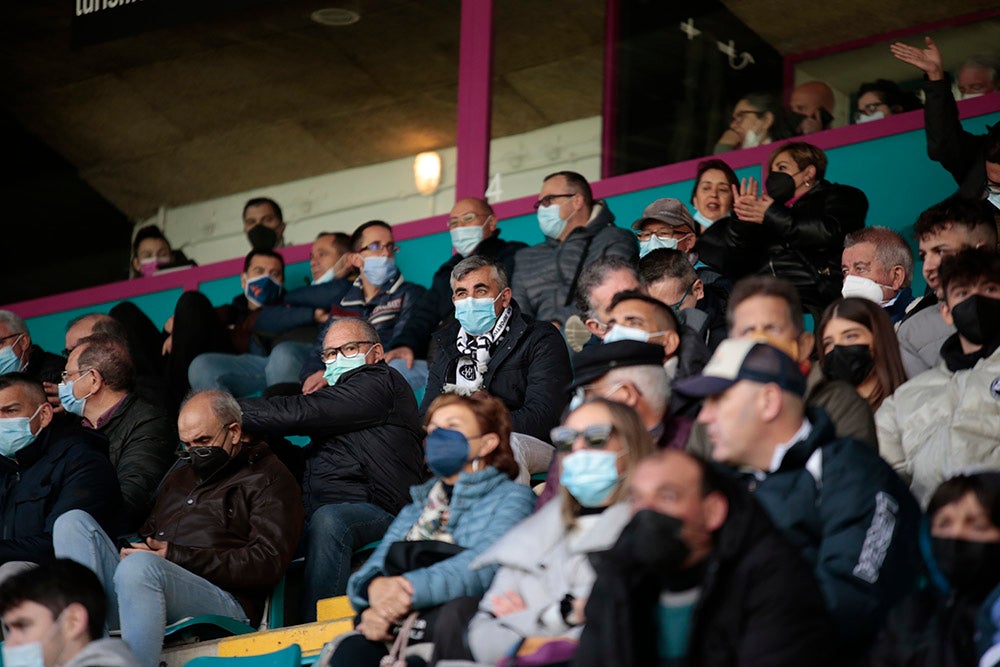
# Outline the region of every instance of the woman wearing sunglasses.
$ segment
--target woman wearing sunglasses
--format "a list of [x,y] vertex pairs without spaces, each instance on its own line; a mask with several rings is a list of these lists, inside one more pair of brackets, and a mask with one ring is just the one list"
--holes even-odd
[[[386,642],[392,642],[395,628],[413,626],[408,635],[412,643],[434,641],[436,609],[459,596],[481,596],[492,579],[495,568],[471,570],[468,564],[532,511],[536,498],[529,487],[513,482],[519,471],[509,442],[511,418],[503,402],[481,391],[469,397],[447,394],[437,397],[429,407],[426,419],[425,457],[434,478],[410,489],[414,501],[402,509],[367,562],[349,580],[347,590],[353,607],[361,612],[356,635],[345,637],[332,656],[331,667],[340,665],[353,667],[376,666],[389,652]],[[418,620],[406,622],[413,612],[418,612]]]
[[[584,623],[583,610],[595,578],[587,554],[611,547],[631,515],[626,496],[628,475],[639,460],[653,451],[653,443],[635,412],[630,407],[603,399],[592,399],[569,414],[564,425],[554,428],[550,435],[562,458],[559,496],[512,530],[473,562],[471,567],[501,566],[468,629],[468,646],[478,663],[496,664],[499,659],[526,639],[555,638],[577,639]],[[568,643],[558,648],[554,659],[566,659],[575,645]]]

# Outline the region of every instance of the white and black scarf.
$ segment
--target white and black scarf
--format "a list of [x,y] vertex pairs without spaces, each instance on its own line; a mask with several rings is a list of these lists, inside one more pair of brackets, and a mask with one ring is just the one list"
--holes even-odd
[[486,333],[476,336],[468,334],[464,329],[460,328],[457,336],[456,345],[459,355],[449,370],[443,388],[443,393],[451,393],[467,396],[483,388],[484,377],[494,349],[507,330],[512,311],[509,306],[500,313],[494,326]]

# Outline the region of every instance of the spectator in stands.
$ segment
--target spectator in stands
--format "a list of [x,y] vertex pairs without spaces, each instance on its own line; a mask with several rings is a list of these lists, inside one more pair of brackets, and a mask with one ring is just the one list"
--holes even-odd
[[653,442],[636,412],[620,403],[596,397],[569,413],[563,425],[552,430],[552,441],[563,454],[561,479],[562,486],[556,499],[515,527],[471,563],[471,567],[500,566],[468,628],[468,648],[478,664],[495,664],[525,638],[578,638],[584,622],[583,610],[595,577],[589,561],[592,554],[611,548],[630,516],[627,497],[630,475],[639,461],[653,451]]
[[740,232],[740,247],[730,238],[732,225],[741,225],[732,215],[732,204],[740,183],[734,171],[721,159],[712,159],[699,162],[692,199],[695,209],[693,216],[700,227],[700,234],[695,244],[694,252],[700,264],[712,269],[730,281],[734,281],[751,273],[759,267],[758,254],[764,252],[760,238],[761,229],[744,225]]
[[[912,65],[925,73],[927,78],[923,85],[925,95],[924,114],[928,156],[939,163],[952,175],[959,187],[959,194],[971,199],[987,197],[996,208],[1000,209],[1000,124],[995,124],[986,135],[974,135],[964,130],[959,120],[957,104],[952,94],[950,78],[943,69],[941,53],[931,37],[925,37],[926,48],[922,49],[897,42],[891,45],[891,51],[897,59]],[[958,75],[959,91],[964,99],[967,95],[976,96],[997,90],[1000,72],[995,62],[988,65],[983,61],[974,61],[963,66]]]
[[[805,401],[808,407],[822,408],[832,421],[837,437],[851,437],[866,443],[873,448],[877,447],[876,431],[872,413],[867,403],[847,382],[826,379],[820,367],[810,362],[814,346],[814,335],[805,330],[802,309],[797,292],[790,283],[771,277],[750,277],[737,283],[730,298],[727,316],[730,338],[759,340],[780,348],[795,360],[806,377]],[[711,456],[711,444],[703,426],[696,423],[688,447],[690,451],[706,458]]]
[[828,129],[832,126],[835,103],[833,91],[826,83],[819,81],[810,81],[799,85],[792,90],[789,102],[790,111],[801,119],[796,125],[797,130],[795,134],[808,134]]
[[718,140],[713,152],[717,154],[740,148],[750,148],[789,138],[794,134],[786,114],[777,98],[769,93],[750,93],[738,101],[734,108],[729,127]]
[[134,393],[135,371],[125,340],[109,334],[94,334],[79,341],[70,355],[59,392],[62,405],[67,412],[81,417],[83,426],[103,433],[109,440],[109,457],[116,470],[122,498],[122,505],[118,513],[119,533],[134,532],[149,513],[157,486],[176,458],[177,436],[173,420],[162,407],[148,402]]
[[863,228],[869,203],[863,192],[854,187],[831,183],[825,180],[827,157],[821,149],[804,142],[792,142],[777,147],[770,156],[764,194],[758,196],[756,182],[751,178],[748,184],[742,184],[734,203],[734,211],[742,225],[732,225],[736,244],[742,244],[739,234],[744,228],[759,225],[765,247],[757,273],[774,275],[792,282],[798,288],[804,308],[816,318],[831,300],[840,296],[841,282],[840,262],[845,235]]
[[[170,395],[178,405],[190,389],[189,371],[194,359],[204,353],[219,353],[227,355],[247,355],[253,352],[263,356],[264,350],[252,339],[253,327],[263,305],[278,303],[284,291],[284,258],[272,250],[251,250],[245,258],[241,282],[242,293],[233,299],[230,305],[214,307],[205,295],[195,291],[189,291],[182,294],[164,328],[167,337],[162,346],[163,354],[167,355],[166,374]],[[198,381],[215,382],[214,374]],[[243,375],[253,381],[257,382],[256,376]],[[207,370],[211,372],[211,364],[206,364]]]
[[806,664],[819,666],[834,665],[837,652],[821,594],[809,567],[776,529],[760,507],[737,484],[700,459],[677,451],[663,450],[641,461],[630,476],[629,485],[633,516],[610,551],[594,555],[595,581],[585,609],[586,621],[573,664],[579,667],[615,666],[628,667],[670,664],[791,667]]
[[727,335],[725,315],[729,291],[722,286],[726,281],[715,281],[707,283],[701,279],[686,255],[678,250],[660,249],[652,252],[641,259],[639,266],[640,277],[650,296],[670,306],[687,327],[694,330],[710,351]]
[[58,518],[53,532],[56,554],[84,564],[98,575],[109,598],[108,626],[121,629],[122,636],[146,667],[159,666],[165,626],[190,616],[215,614],[258,625],[266,596],[283,575],[291,559],[302,528],[301,496],[296,481],[263,443],[248,442],[243,436],[240,407],[230,395],[215,390],[193,394],[182,406],[177,427],[187,454],[164,479],[152,510],[138,535],[129,546],[119,549],[85,511],[69,511]]
[[106,594],[97,576],[87,568],[71,560],[59,559],[39,566],[9,579],[0,586],[0,613],[6,631],[2,659],[7,666],[33,665],[39,667],[138,667],[139,662],[126,644],[120,639],[103,637],[107,610]]
[[254,250],[273,250],[284,245],[283,233],[286,227],[280,206],[272,199],[263,197],[249,199],[245,205],[243,211],[244,232]]
[[890,116],[922,108],[919,98],[911,92],[905,91],[895,82],[884,79],[879,79],[875,81],[863,83],[855,94],[857,109],[853,117],[853,121],[858,124],[881,119]]
[[901,323],[913,298],[911,288],[914,265],[912,249],[899,233],[885,227],[876,226],[863,228],[845,236],[841,265],[844,281],[841,291],[843,297],[856,297],[865,298],[881,306],[894,324]]
[[942,261],[940,272],[942,300],[940,310],[944,321],[958,330],[941,347],[942,364],[917,376],[901,386],[883,404],[876,416],[880,453],[911,485],[914,494],[924,504],[939,483],[953,474],[969,466],[985,465],[995,467],[1000,463],[997,441],[1000,436],[1000,352],[1000,256],[994,250],[966,249]]
[[497,218],[489,204],[481,198],[463,198],[456,202],[449,214],[448,223],[454,254],[438,268],[434,275],[430,289],[419,299],[403,329],[391,339],[390,350],[386,356],[387,362],[406,376],[412,387],[422,389],[427,385],[429,349],[433,333],[452,318],[454,313],[451,280],[452,271],[463,259],[474,256],[484,256],[501,265],[509,279],[513,278],[515,265],[514,256],[518,250],[527,247],[524,243],[500,239]]
[[[625,291],[614,296],[609,313],[609,331],[604,340],[605,344],[622,340],[630,340],[642,342],[653,342],[663,346],[665,359],[664,368],[671,382],[700,373],[711,354],[702,340],[688,327],[681,325],[677,316],[670,307],[658,300],[639,291]],[[671,409],[677,414],[688,414],[685,401],[679,395],[671,399]]]
[[436,352],[420,411],[426,412],[434,399],[442,393],[470,394],[484,389],[503,401],[510,413],[513,431],[547,440],[549,430],[557,424],[566,403],[565,388],[571,379],[571,368],[565,343],[556,329],[547,322],[533,320],[525,316],[511,298],[511,292],[503,268],[484,255],[474,255],[459,262],[452,271],[451,284],[456,319],[434,333]]
[[435,477],[410,491],[414,501],[402,509],[367,562],[349,578],[348,591],[353,607],[361,612],[357,635],[345,638],[334,654],[330,666],[373,667],[388,653],[384,641],[392,639],[394,627],[402,624],[412,612],[420,614],[420,623],[409,636],[414,640],[435,641],[434,608],[462,596],[480,597],[488,588],[496,570],[495,565],[472,570],[468,565],[532,511],[534,496],[529,487],[511,481],[519,474],[509,442],[511,424],[502,402],[481,392],[471,396],[445,395],[434,400],[427,413],[426,461]]
[[306,435],[312,439],[306,453],[305,473],[302,483],[306,515],[306,561],[303,619],[314,621],[316,600],[345,594],[353,551],[379,539],[408,499],[407,488],[425,479],[420,443],[423,436],[414,395],[402,376],[383,362],[383,349],[373,325],[360,318],[338,318],[327,331],[322,354],[325,387],[310,394],[241,400],[244,427],[251,433],[279,435]]
[[321,232],[317,236],[311,248],[310,255],[310,273],[311,285],[327,284],[335,279],[345,279],[351,272],[351,268],[345,257],[351,252],[350,236],[342,232]]
[[195,262],[189,260],[182,251],[172,249],[168,241],[159,228],[154,225],[148,225],[138,230],[133,240],[130,277],[134,278],[153,275],[161,269],[185,266],[196,266]]
[[64,366],[64,359],[54,354],[48,353],[39,346],[32,343],[31,335],[24,320],[12,311],[0,310],[0,375],[11,373],[21,373],[38,382],[57,383]]
[[25,563],[42,563],[53,558],[52,531],[57,517],[74,508],[91,513],[100,525],[99,530],[113,530],[120,504],[120,495],[114,468],[107,458],[107,440],[102,435],[83,429],[72,420],[54,420],[51,406],[46,400],[41,385],[23,374],[11,373],[0,377],[0,489],[0,515],[4,538],[0,543],[0,581],[25,568]]
[[914,588],[918,557],[917,538],[920,510],[904,483],[870,447],[852,438],[838,438],[824,410],[805,407],[806,381],[794,360],[777,348],[747,339],[735,339],[722,342],[702,376],[675,383],[675,391],[706,398],[698,420],[706,425],[714,446],[713,458],[743,472],[743,479],[778,528],[812,565],[843,646],[840,656],[844,662],[867,649],[890,607]]
[[341,299],[330,308],[330,319],[315,341],[299,373],[303,393],[307,394],[325,387],[324,370],[320,356],[326,331],[337,319],[344,317],[359,317],[368,321],[377,331],[379,340],[391,340],[403,330],[416,306],[426,291],[424,287],[406,281],[394,262],[398,247],[394,241],[391,225],[379,220],[372,220],[361,225],[352,233],[350,263],[361,273]]
[[[642,289],[641,281],[634,261],[616,255],[612,255],[594,261],[583,269],[579,277],[576,298],[577,307],[591,336],[587,344],[596,344],[606,336],[608,329],[608,319],[611,301],[616,294],[623,291],[634,291]],[[566,338],[570,338],[572,319],[567,325]]]
[[662,198],[654,201],[645,208],[641,217],[631,224],[639,242],[639,255],[640,259],[652,251],[659,248],[676,249],[686,253],[691,252],[695,246],[697,225],[684,204],[679,200],[671,198]]
[[940,293],[939,268],[944,258],[970,247],[997,248],[997,229],[992,209],[988,204],[953,196],[925,210],[915,223],[914,229],[918,242],[923,275],[927,285],[926,294],[909,311],[898,330],[901,354],[908,378],[912,378],[938,365],[941,359],[941,347],[948,338],[955,333],[955,328],[944,320],[939,307]]
[[873,413],[878,410],[884,400],[907,380],[899,352],[898,341],[886,312],[868,299],[852,297],[838,300],[829,305],[817,325],[819,363],[827,379],[843,381],[855,387],[859,395],[867,401]]
[[588,181],[576,172],[564,171],[551,174],[544,179],[539,197],[535,203],[540,227],[546,239],[543,243],[518,251],[515,260],[516,269],[512,286],[514,299],[525,314],[535,319],[549,321],[561,327],[574,312],[573,302],[581,273],[588,264],[610,255],[619,255],[632,262],[637,260],[637,246],[633,234],[614,225],[614,216],[603,201],[594,201]]
[[929,548],[922,551],[930,576],[926,585],[904,600],[892,610],[874,645],[867,664],[877,667],[911,666],[916,667],[988,664],[979,662],[973,638],[979,634],[975,625],[976,613],[992,590],[1000,583],[1000,472],[979,472],[957,475],[943,482],[934,493],[928,506]]

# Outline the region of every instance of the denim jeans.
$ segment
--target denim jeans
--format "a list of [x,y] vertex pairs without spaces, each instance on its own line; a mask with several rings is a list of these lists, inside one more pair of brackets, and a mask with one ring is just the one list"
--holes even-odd
[[205,353],[197,356],[191,363],[188,370],[188,379],[193,390],[221,389],[239,397],[258,395],[272,385],[290,382],[298,383],[299,372],[312,347],[308,344],[289,341],[276,345],[269,355]]
[[134,553],[122,560],[116,547],[93,518],[83,510],[72,510],[57,518],[53,531],[53,541],[56,557],[70,558],[88,567],[97,574],[108,596],[108,625],[110,629],[120,628],[123,640],[129,645],[144,667],[158,667],[162,650],[165,627],[186,617],[215,614],[247,622],[246,613],[234,596],[195,574],[153,553]]
[[394,359],[389,362],[389,366],[400,372],[411,387],[417,397],[418,405],[422,398],[429,376],[429,368],[426,360],[415,359],[412,368],[407,368],[405,361],[401,359]]
[[316,621],[316,602],[321,599],[345,595],[354,551],[381,538],[394,519],[392,515],[376,505],[368,503],[335,503],[319,507],[308,520],[305,533],[306,547],[305,574],[302,615],[304,622]]

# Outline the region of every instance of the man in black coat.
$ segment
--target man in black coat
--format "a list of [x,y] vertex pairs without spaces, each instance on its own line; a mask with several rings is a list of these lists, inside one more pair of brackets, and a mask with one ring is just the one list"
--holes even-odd
[[240,400],[245,430],[255,434],[310,436],[302,485],[306,515],[304,621],[315,620],[315,601],[345,594],[353,551],[381,538],[398,511],[409,502],[408,488],[426,479],[422,443],[424,434],[413,393],[402,376],[384,363],[382,346],[374,327],[361,318],[342,318],[333,323],[325,335],[322,356],[327,368],[324,374],[328,386],[308,394]]
[[65,410],[81,417],[83,427],[103,433],[109,440],[109,457],[116,470],[123,502],[118,515],[119,534],[134,532],[149,513],[156,490],[161,480],[175,460],[178,443],[175,420],[162,408],[142,398],[134,392],[135,370],[126,339],[109,334],[94,334],[80,340],[69,355],[64,382],[59,385],[60,399]]
[[452,318],[454,311],[452,300],[451,275],[453,269],[463,258],[479,255],[490,258],[502,265],[509,277],[513,276],[515,252],[528,246],[521,242],[504,241],[500,238],[495,213],[486,200],[478,198],[464,198],[456,202],[449,215],[448,228],[455,253],[435,271],[430,289],[417,302],[403,330],[390,341],[386,361],[403,374],[415,389],[426,387],[431,336],[442,324]]
[[439,330],[434,337],[439,349],[431,369],[420,412],[425,415],[433,399],[442,393],[470,394],[478,390],[485,390],[502,400],[511,413],[513,431],[548,441],[550,431],[558,422],[567,400],[564,389],[571,381],[571,368],[567,348],[557,329],[547,322],[537,322],[522,314],[512,297],[504,269],[484,256],[475,255],[459,262],[452,271],[451,284],[456,320]]
[[42,385],[20,372],[0,376],[0,531],[0,579],[23,568],[20,562],[39,563],[53,559],[52,530],[58,516],[72,509],[81,509],[91,514],[106,531],[112,529],[120,503],[119,489],[114,469],[107,457],[107,440],[101,435],[81,428],[68,419],[53,419],[53,408],[47,401]]
[[639,463],[629,479],[634,515],[613,548],[594,557],[597,577],[584,611],[586,622],[573,663],[576,667],[668,665],[713,666],[786,666],[834,664],[835,646],[823,599],[807,564],[781,537],[758,505],[736,484],[699,459],[675,450],[662,450]]

